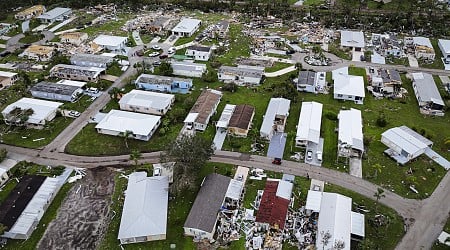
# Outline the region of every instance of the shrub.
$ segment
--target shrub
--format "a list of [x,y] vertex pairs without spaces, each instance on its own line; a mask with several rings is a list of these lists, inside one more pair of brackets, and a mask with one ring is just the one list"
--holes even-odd
[[326,111],[325,116],[326,118],[333,121],[337,121],[338,119],[337,114],[333,112],[329,112],[331,111],[327,112]]
[[382,127],[386,127],[387,123],[387,122],[384,115],[381,115],[377,118],[376,122],[377,126]]

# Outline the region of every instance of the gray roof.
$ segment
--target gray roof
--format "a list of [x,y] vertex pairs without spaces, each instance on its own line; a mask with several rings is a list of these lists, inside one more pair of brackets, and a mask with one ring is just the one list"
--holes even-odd
[[71,62],[75,61],[79,61],[97,63],[104,63],[108,64],[112,62],[113,60],[113,58],[106,56],[90,54],[75,54],[70,58]]
[[380,72],[381,77],[384,83],[389,82],[396,81],[401,83],[401,79],[400,75],[396,70],[390,69],[381,69]]
[[171,65],[174,71],[180,70],[189,71],[202,72],[206,71],[206,66],[207,65],[203,64],[188,62],[183,62],[173,61],[172,60]]
[[434,80],[432,75],[427,73],[412,73],[413,77],[413,83],[415,84],[417,91],[418,99],[419,97],[422,102],[430,102],[443,106],[445,105],[441,97]]
[[300,71],[298,79],[298,84],[303,85],[314,85],[315,79],[315,77],[316,73],[311,71]]
[[158,17],[154,19],[154,20],[148,25],[157,26],[163,27],[170,19],[166,17]]
[[38,19],[54,19],[60,16],[72,11],[70,8],[64,8],[58,7],[56,8],[55,8],[38,16]]
[[221,207],[225,197],[231,178],[221,175],[213,173],[207,176],[203,182],[203,185],[198,193],[194,203],[186,220],[184,227],[189,228],[193,228],[201,230],[207,232],[212,232],[214,231],[218,213]]
[[137,78],[136,82],[143,83],[153,84],[170,85],[175,81],[188,82],[192,83],[192,79],[184,78],[170,77],[157,75],[143,74],[142,74]]
[[192,50],[205,52],[209,52],[211,49],[211,47],[203,46],[194,45],[190,46],[186,49],[188,50]]
[[223,30],[227,30],[229,26],[229,22],[224,20],[220,21],[215,25],[220,29]]
[[50,93],[54,93],[64,95],[72,95],[76,90],[80,89],[79,87],[75,86],[61,84],[46,82],[40,82],[30,88],[30,91],[34,91]]
[[244,77],[250,77],[261,78],[263,74],[264,70],[251,68],[237,67],[225,66],[221,66],[219,69],[219,73],[225,73],[223,74],[229,73],[238,75]]

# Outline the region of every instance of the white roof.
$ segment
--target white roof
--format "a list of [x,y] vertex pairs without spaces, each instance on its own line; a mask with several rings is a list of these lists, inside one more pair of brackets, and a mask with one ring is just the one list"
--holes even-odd
[[352,31],[344,30],[342,31],[341,32],[341,46],[352,47],[364,48],[365,46],[364,35],[362,31]]
[[126,94],[119,100],[119,104],[123,104],[142,107],[147,107],[157,109],[164,109],[171,105],[175,97],[174,95],[170,94],[161,93],[139,90],[133,90]]
[[34,225],[35,222],[41,219],[49,203],[54,195],[56,195],[57,189],[59,188],[58,179],[54,178],[47,177],[32,198],[20,215],[15,223],[8,232],[8,234],[28,234]]
[[58,84],[67,85],[71,86],[75,86],[81,88],[87,84],[87,83],[82,81],[66,80],[61,80],[56,83]]
[[443,54],[450,54],[450,40],[443,39],[439,39],[438,42],[439,43]]
[[339,68],[332,71],[332,80],[335,80],[335,76],[336,77],[339,75],[348,75],[348,67],[341,67],[343,68]]
[[328,246],[333,246],[337,242],[343,242],[344,246],[343,250],[350,250],[351,226],[351,213],[352,199],[342,195],[334,193],[329,193],[323,192],[322,199],[318,222],[318,226],[316,244],[317,249],[324,249],[324,244],[322,243],[324,234],[329,232],[330,237]]
[[1,178],[3,174],[7,172],[7,170],[2,168],[0,168],[0,176]]
[[184,18],[186,19],[182,19],[172,30],[172,32],[185,32],[189,33],[195,30],[195,29],[201,22],[200,20],[196,19]]
[[432,75],[427,73],[412,73],[413,81],[416,87],[416,89],[415,93],[422,102],[432,102],[440,105],[445,106],[445,104],[443,100],[435,83],[434,79]]
[[320,212],[320,208],[322,199],[322,194],[324,193],[320,191],[308,190],[307,198],[306,202],[305,209],[310,210],[311,210],[314,212]]
[[227,128],[232,115],[236,106],[237,105],[226,104],[222,113],[220,117],[218,123],[217,121],[216,127],[225,128]]
[[287,181],[279,180],[278,187],[277,186],[276,196],[283,198],[287,200],[290,200],[291,198],[293,186],[293,183]]
[[448,232],[442,231],[438,238],[438,240],[439,242],[448,246],[450,246],[450,242],[448,241],[447,240],[449,236],[450,238],[450,234],[446,233]]
[[265,114],[263,122],[260,130],[262,133],[269,134],[272,130],[272,129],[276,115],[279,115],[288,116],[290,105],[290,100],[282,98],[271,98]]
[[338,140],[340,144],[347,144],[356,149],[363,151],[364,149],[363,140],[361,111],[353,108],[349,110],[341,110],[338,115],[339,121],[339,127]]
[[337,94],[354,96],[365,97],[364,80],[365,79],[361,76],[357,76],[349,75],[339,74],[335,76],[334,81],[334,93]]
[[244,182],[233,179],[231,179],[225,196],[234,200],[239,200],[241,194],[244,187]]
[[297,129],[296,140],[305,140],[313,142],[318,144],[319,142],[321,125],[322,109],[323,105],[321,103],[313,102],[303,102],[301,110],[298,124]]
[[196,63],[185,61],[170,61],[171,65],[174,71],[180,71],[180,70],[184,71],[188,71],[203,72],[207,70],[207,68],[205,64]]
[[58,109],[59,106],[63,105],[63,103],[43,100],[30,98],[23,98],[7,106],[2,112],[3,115],[7,114],[15,108],[17,107],[23,109],[33,109],[34,113],[30,116],[27,122],[33,124],[37,124],[44,120],[46,120],[49,116],[51,114]]
[[413,38],[413,43],[416,45],[425,46],[430,48],[434,48],[433,47],[429,38],[423,37],[413,37],[412,40]]
[[62,15],[68,13],[66,12],[71,12],[71,9],[69,8],[65,8],[57,7],[49,11],[44,13],[37,17],[39,19],[47,19],[49,20],[54,19]]
[[186,118],[185,117],[184,123],[194,123],[197,117],[198,117],[198,113],[189,113]]
[[95,128],[120,132],[124,132],[128,130],[133,132],[134,134],[147,136],[159,122],[160,116],[129,112],[125,111],[117,110],[111,110],[96,126]]
[[0,71],[0,76],[2,77],[6,77],[10,78],[18,74],[19,73],[16,73],[12,72]]
[[147,172],[136,172],[129,175],[127,190],[125,192],[125,198],[121,220],[118,236],[118,239],[124,239],[144,236],[159,235],[165,235],[167,227],[168,195],[169,182],[167,176],[147,177]]
[[240,166],[238,166],[238,167],[235,174],[234,179],[238,179],[239,176],[242,176],[242,182],[245,182],[248,176],[249,171],[250,169],[246,167]]
[[388,130],[383,133],[382,136],[389,140],[392,143],[399,147],[403,150],[410,154],[414,154],[427,148],[428,146],[422,141],[417,138],[413,135],[409,133],[405,130],[401,129],[401,127],[396,127]]
[[121,45],[122,43],[126,42],[127,38],[127,37],[112,36],[106,35],[100,35],[92,41],[94,42],[94,43],[101,46],[112,46],[112,47]]
[[364,215],[359,213],[353,212],[352,210],[351,215],[351,233],[355,235],[357,235],[363,237],[365,236],[365,224]]

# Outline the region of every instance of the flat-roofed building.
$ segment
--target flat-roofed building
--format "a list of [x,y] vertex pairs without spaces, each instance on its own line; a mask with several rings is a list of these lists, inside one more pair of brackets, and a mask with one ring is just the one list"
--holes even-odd
[[349,157],[355,156],[360,157],[364,151],[364,145],[362,127],[363,126],[361,112],[360,110],[354,109],[353,108],[349,110],[341,110],[338,115],[339,122],[338,135],[338,156]]
[[271,98],[268,106],[265,113],[260,131],[260,136],[270,141],[275,132],[284,132],[285,125],[289,114],[290,104],[290,100],[283,98]]
[[5,87],[7,87],[13,85],[19,78],[17,73],[11,72],[0,71],[0,89],[2,89]]
[[319,144],[321,126],[322,110],[323,106],[321,103],[313,102],[303,102],[302,105],[298,123],[297,128],[297,132],[295,140],[295,145],[298,147],[307,147],[308,142],[312,142],[316,144]]
[[434,48],[431,43],[430,39],[425,37],[409,37],[405,38],[405,44],[412,47],[414,51],[414,54],[417,59],[422,59],[428,61],[434,61],[435,57],[435,53]]
[[[28,98],[23,98],[7,106],[2,112],[3,117],[6,124],[19,125],[23,123],[28,126],[37,128],[41,128],[48,122],[52,120],[56,117],[57,112],[59,108],[64,103]],[[22,121],[22,115],[26,113],[28,109],[34,111],[30,115],[26,115],[25,118],[29,118],[25,121]]]
[[38,19],[43,23],[52,23],[56,21],[62,21],[68,18],[72,13],[72,9],[68,8],[64,8],[58,7],[53,9],[38,16],[37,19]]
[[222,97],[222,92],[210,89],[205,89],[200,95],[197,99],[196,103],[194,104],[184,122],[185,124],[189,125],[193,125],[194,129],[201,131],[207,130],[206,129],[210,119],[215,113],[218,105]]
[[225,66],[221,66],[218,71],[218,80],[225,82],[233,82],[239,85],[260,85],[263,78],[264,72],[264,68],[261,67],[241,65],[237,67]]
[[68,32],[61,35],[60,34],[60,39],[62,43],[66,43],[79,46],[80,45],[88,39],[88,34],[83,32]]
[[419,105],[420,111],[422,114],[442,116],[444,115],[445,104],[440,94],[432,75],[427,73],[411,73],[413,82],[412,83],[415,95]]
[[106,67],[114,61],[113,57],[99,55],[91,54],[76,54],[71,56],[70,60],[71,64],[79,66],[87,67],[108,68]]
[[40,15],[46,11],[46,10],[45,6],[41,5],[36,5],[21,11],[15,14],[15,19],[22,20],[27,20]]
[[50,76],[70,80],[76,80],[90,82],[97,82],[99,79],[101,74],[105,72],[105,68],[89,67],[78,66],[76,65],[58,64],[53,67],[50,71]]
[[169,182],[167,176],[161,176],[147,177],[147,172],[135,172],[129,175],[127,188],[125,192],[125,197],[119,230],[118,238],[122,244],[136,243],[149,241],[162,240],[166,240],[168,208],[168,196]]
[[152,92],[140,90],[133,90],[123,96],[119,101],[120,109],[123,110],[136,112],[157,115],[165,115],[171,107],[175,100],[175,96],[171,94]]
[[61,101],[73,102],[79,98],[83,92],[83,89],[77,86],[63,84],[59,83],[43,82],[39,82],[30,88],[30,91],[33,97],[52,100]]
[[244,104],[242,105],[238,105],[236,106],[228,124],[228,133],[235,136],[239,136],[246,137],[252,125],[252,121],[255,113],[255,108],[250,105]]
[[292,190],[293,188],[293,183],[287,181],[279,180],[267,180],[256,217],[256,223],[268,224],[272,228],[282,230],[284,229],[286,221],[289,205],[291,201]]
[[21,57],[25,57],[28,59],[36,60],[37,61],[41,61],[45,62],[50,60],[54,54],[55,48],[50,46],[34,45],[29,46],[24,52],[19,55]]
[[207,70],[207,68],[205,64],[189,62],[187,61],[171,61],[171,65],[173,70],[174,75],[190,77],[195,77],[200,78]]
[[180,36],[185,37],[189,37],[193,35],[200,27],[202,22],[200,21],[202,20],[187,18],[183,18],[172,30],[172,35]]
[[193,86],[193,82],[192,79],[180,78],[155,75],[146,74],[142,74],[136,79],[135,84],[137,89],[141,89],[150,91],[172,93],[178,93],[185,94],[189,92]]
[[360,51],[364,49],[365,45],[364,33],[362,31],[358,31],[342,30],[341,33],[341,47],[346,48],[348,48],[356,51]]
[[363,104],[365,96],[364,78],[361,76],[348,75],[348,66],[343,68],[332,71],[332,76],[334,83],[334,99],[343,100],[349,100],[354,102],[357,104]]
[[443,39],[439,39],[438,41],[438,45],[442,53],[444,61],[446,64],[450,64],[450,40]]
[[99,35],[98,37],[93,40],[93,42],[104,49],[106,49],[112,51],[119,51],[125,48],[128,41],[128,37],[113,36],[107,35]]
[[186,49],[185,55],[188,56],[192,57],[194,60],[201,61],[208,61],[211,56],[212,52],[212,48],[207,46],[203,46],[194,45],[190,46]]
[[157,129],[160,124],[161,117],[159,116],[137,113],[118,110],[111,110],[95,127],[98,133],[116,136],[124,135],[126,131],[130,131],[132,133],[128,137],[139,140],[148,141]]

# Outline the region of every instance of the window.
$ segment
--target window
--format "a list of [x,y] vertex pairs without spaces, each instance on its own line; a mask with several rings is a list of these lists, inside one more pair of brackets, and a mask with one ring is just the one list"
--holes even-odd
[[344,96],[341,94],[336,95],[339,97],[340,97]]

